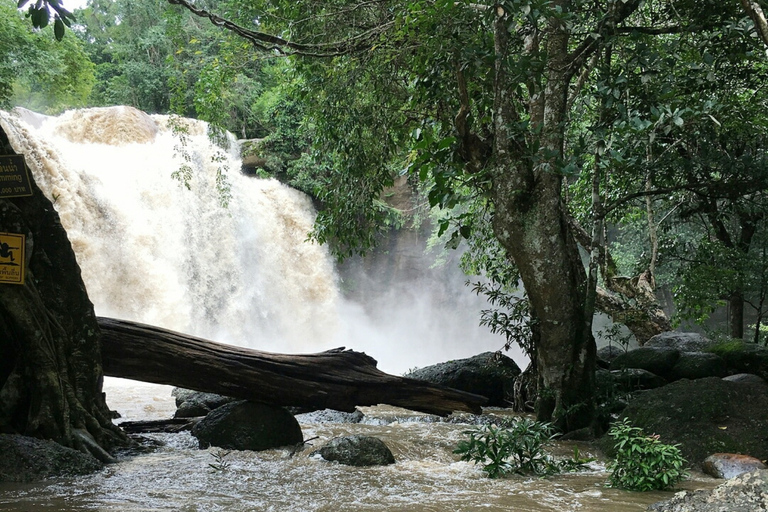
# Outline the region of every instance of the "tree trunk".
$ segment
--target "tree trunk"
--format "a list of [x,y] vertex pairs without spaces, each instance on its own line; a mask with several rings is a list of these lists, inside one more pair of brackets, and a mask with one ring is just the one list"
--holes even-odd
[[275,405],[353,411],[357,405],[374,405],[384,403],[438,415],[446,415],[456,411],[479,413],[487,398],[417,380],[389,375],[377,369],[375,360],[362,353],[339,349],[308,355],[273,354],[221,344],[151,326],[108,318],[99,318],[105,375],[177,386]]
[[517,266],[530,301],[535,332],[539,385],[536,412],[538,420],[551,422],[564,433],[591,426],[594,418],[593,388],[596,352],[595,342],[591,332],[591,320],[585,313],[587,282],[586,272],[568,222],[561,194],[562,180],[559,160],[563,154],[563,136],[569,79],[567,60],[568,35],[560,21],[553,20],[546,41],[549,75],[539,100],[542,104],[530,106],[532,120],[540,124],[541,138],[540,160],[534,165],[531,158],[520,155],[520,143],[509,130],[519,119],[512,93],[514,84],[505,66],[509,53],[508,16],[499,8],[495,30],[496,63],[494,117],[494,150],[495,166],[492,171],[494,214],[493,225],[495,234]]
[[[81,277],[80,270],[66,234],[50,201],[43,195],[30,176],[33,196],[27,197],[0,199],[0,231],[26,235],[26,276],[24,284],[0,283],[0,433],[14,433],[53,440],[61,444],[91,453],[103,460],[111,459],[105,449],[127,442],[127,438],[111,421],[111,415],[101,391],[102,377],[98,325]],[[9,134],[17,144],[18,135],[0,116],[0,155],[16,154],[9,141]],[[34,148],[28,148],[27,161],[34,160]]]

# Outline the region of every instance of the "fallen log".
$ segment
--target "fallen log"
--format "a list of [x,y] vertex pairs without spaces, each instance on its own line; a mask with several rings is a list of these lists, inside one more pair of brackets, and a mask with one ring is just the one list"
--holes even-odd
[[100,316],[102,360],[105,375],[180,387],[275,405],[337,410],[351,412],[358,406],[387,404],[436,415],[444,416],[456,411],[479,413],[485,397],[431,384],[427,382],[387,374],[377,369],[375,360],[366,354],[341,348],[314,354],[281,354],[264,352],[222,344],[153,326]]

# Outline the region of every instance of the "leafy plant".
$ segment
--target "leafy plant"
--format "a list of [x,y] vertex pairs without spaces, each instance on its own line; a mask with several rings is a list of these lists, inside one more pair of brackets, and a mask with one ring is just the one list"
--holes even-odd
[[213,471],[211,472],[220,472],[228,470],[230,467],[230,462],[225,458],[231,454],[231,451],[225,450],[219,450],[210,453],[213,458],[215,462],[209,463],[209,467],[211,467]]
[[632,426],[628,419],[625,418],[613,425],[607,434],[616,440],[615,448],[617,452],[615,460],[607,467],[611,471],[609,486],[623,489],[637,491],[665,490],[671,488],[689,475],[685,467],[686,461],[682,456],[679,445],[669,445],[661,442],[658,435],[646,435],[641,428]]
[[577,447],[574,451],[574,458],[561,461],[557,461],[545,452],[544,446],[554,438],[552,425],[527,418],[514,418],[503,426],[485,425],[476,429],[465,431],[470,439],[460,441],[454,453],[461,455],[461,460],[483,464],[483,469],[491,479],[510,473],[543,475],[549,475],[564,471],[575,471],[581,469],[594,459],[580,457]]

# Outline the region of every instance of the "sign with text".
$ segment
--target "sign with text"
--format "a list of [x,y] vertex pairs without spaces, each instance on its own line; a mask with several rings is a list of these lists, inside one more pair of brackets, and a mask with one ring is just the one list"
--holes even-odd
[[24,284],[25,267],[25,234],[4,233],[0,232],[0,283],[20,284]]
[[0,158],[0,198],[5,198],[31,196],[32,192],[28,170],[23,155],[2,155]]

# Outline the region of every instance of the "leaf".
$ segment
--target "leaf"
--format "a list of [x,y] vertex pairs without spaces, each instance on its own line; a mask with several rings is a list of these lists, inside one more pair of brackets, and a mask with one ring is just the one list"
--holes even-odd
[[54,34],[57,41],[61,41],[63,39],[65,32],[65,27],[63,21],[57,17],[54,24]]

